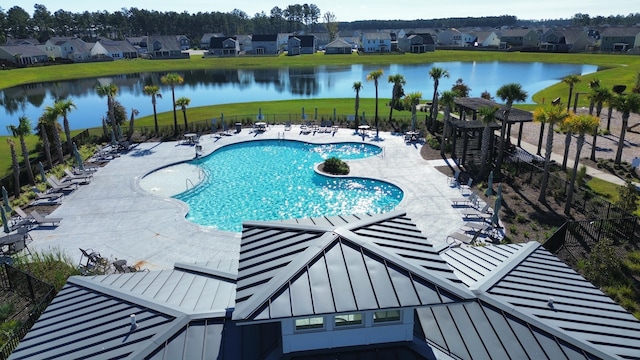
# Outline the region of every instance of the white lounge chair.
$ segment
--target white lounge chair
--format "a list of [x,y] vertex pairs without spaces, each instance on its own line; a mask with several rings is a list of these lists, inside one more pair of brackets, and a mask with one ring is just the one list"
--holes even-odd
[[61,184],[59,183],[51,177],[49,177],[48,179],[47,177],[47,182],[51,188],[50,191],[57,192],[70,192],[76,189],[77,189],[78,185],[77,183],[69,183]]
[[460,184],[460,190],[463,195],[466,192],[464,191],[470,192],[472,187],[473,179],[471,178],[469,178],[467,182],[467,184]]
[[461,172],[460,170],[455,170],[454,175],[450,177],[447,178],[449,186],[454,187],[458,186],[459,176]]
[[489,220],[492,216],[492,212],[489,204],[485,204],[485,206],[481,209],[477,211],[470,210],[466,210],[462,212],[463,218],[466,220],[477,220],[484,221]]

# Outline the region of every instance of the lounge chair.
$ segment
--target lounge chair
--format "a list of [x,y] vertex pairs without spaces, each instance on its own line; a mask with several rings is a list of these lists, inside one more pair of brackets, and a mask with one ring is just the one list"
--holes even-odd
[[40,214],[35,210],[32,210],[30,214],[38,225],[46,224],[50,224],[54,226],[57,226],[62,220],[62,218],[59,218],[47,217]]
[[491,229],[492,227],[483,223],[467,222],[460,229],[466,233],[468,233],[479,234],[484,233]]
[[485,204],[483,208],[478,211],[473,211],[469,210],[467,211],[463,211],[463,218],[466,220],[474,220],[485,221],[491,219],[492,215],[491,209],[489,204]]
[[475,244],[477,239],[479,235],[479,233],[475,233],[473,237],[471,237],[465,234],[459,232],[455,232],[448,235],[446,240],[448,244],[449,243],[449,239],[453,239],[454,243],[448,245],[454,245],[457,241],[461,242],[465,244],[471,245]]
[[64,195],[65,194],[59,193],[45,193],[35,190],[33,191],[35,195],[37,200],[54,199],[61,199]]
[[77,189],[78,185],[77,183],[71,183],[61,184],[54,180],[53,178],[49,177],[48,179],[47,177],[47,182],[51,188],[50,191],[57,192],[70,192],[76,189]]
[[16,215],[10,219],[10,227],[13,231],[13,229],[25,227],[28,228],[35,223],[35,220],[30,216],[25,213],[20,207],[16,206],[16,207],[12,208]]
[[467,184],[461,184],[460,186],[460,190],[463,195],[465,191],[470,192],[472,187],[473,179],[471,178],[469,178],[467,182]]
[[[60,197],[46,197],[44,198],[37,198],[33,200],[30,204],[30,206],[34,206],[53,205],[57,205],[61,204],[62,201]],[[58,193],[56,194],[51,194],[54,195],[62,195],[62,193]]]
[[291,122],[287,122],[285,125],[285,126],[284,130],[286,131],[290,131],[291,129]]
[[477,193],[473,192],[467,197],[450,198],[450,200],[452,204],[452,206],[470,206],[475,207],[477,203],[478,199],[477,197]]
[[67,175],[65,179],[72,180],[83,180],[87,182],[90,182],[93,176],[93,174],[92,173],[82,174],[75,174],[68,169],[65,169],[64,171],[66,175]]

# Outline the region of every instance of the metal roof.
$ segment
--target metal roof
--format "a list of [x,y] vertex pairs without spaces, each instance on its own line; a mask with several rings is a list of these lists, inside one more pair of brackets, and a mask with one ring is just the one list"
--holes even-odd
[[262,320],[385,308],[395,308],[447,303],[472,298],[472,294],[446,278],[456,278],[444,261],[404,214],[398,211],[374,216],[329,217],[313,220],[313,224],[292,224],[281,222],[245,222],[242,236],[236,305],[233,315],[234,320]]
[[[496,120],[500,121],[504,121],[504,111],[506,110],[506,106],[487,99],[474,97],[456,97],[454,101],[456,105],[473,111],[476,111],[483,107],[492,107],[496,106],[500,108],[495,114]],[[533,116],[531,112],[522,110],[512,107],[509,112],[508,119],[508,123],[525,122],[533,122]]]

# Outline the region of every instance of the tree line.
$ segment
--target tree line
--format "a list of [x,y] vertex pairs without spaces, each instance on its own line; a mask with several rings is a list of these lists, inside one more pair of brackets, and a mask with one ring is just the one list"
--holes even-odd
[[242,10],[236,9],[228,13],[215,11],[209,12],[200,12],[193,14],[186,12],[179,13],[171,11],[163,12],[132,7],[113,12],[103,11],[75,13],[61,9],[51,13],[44,5],[35,4],[32,16],[23,8],[15,6],[7,10],[0,8],[0,44],[4,44],[8,38],[34,38],[43,43],[52,36],[75,36],[88,40],[100,37],[108,37],[119,41],[126,37],[152,35],[186,35],[196,46],[204,33],[222,33],[226,35],[243,34],[269,34],[304,30],[315,31],[321,18],[320,8],[314,4],[294,4],[282,9],[276,6],[267,14],[263,11],[251,17]]

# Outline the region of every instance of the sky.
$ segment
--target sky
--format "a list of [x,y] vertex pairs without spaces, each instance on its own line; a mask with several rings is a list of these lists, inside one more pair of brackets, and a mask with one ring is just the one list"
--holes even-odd
[[471,17],[513,15],[522,20],[532,20],[570,18],[577,13],[588,14],[592,17],[596,16],[623,15],[640,12],[639,0],[512,0],[506,1],[488,0],[482,1],[476,0],[434,1],[400,0],[391,1],[385,0],[346,1],[342,0],[288,1],[279,0],[270,2],[254,0],[215,1],[207,0],[127,0],[91,1],[69,0],[40,0],[32,2],[12,0],[3,0],[0,7],[6,11],[14,6],[19,6],[31,14],[33,13],[33,4],[42,4],[52,13],[60,9],[76,13],[87,11],[104,11],[112,12],[126,8],[134,8],[152,10],[196,13],[201,12],[230,12],[235,9],[242,10],[251,17],[263,11],[268,15],[273,7],[277,6],[283,9],[290,5],[307,3],[316,5],[322,13],[329,12],[333,13],[338,21],[375,20],[408,20],[459,17]]

